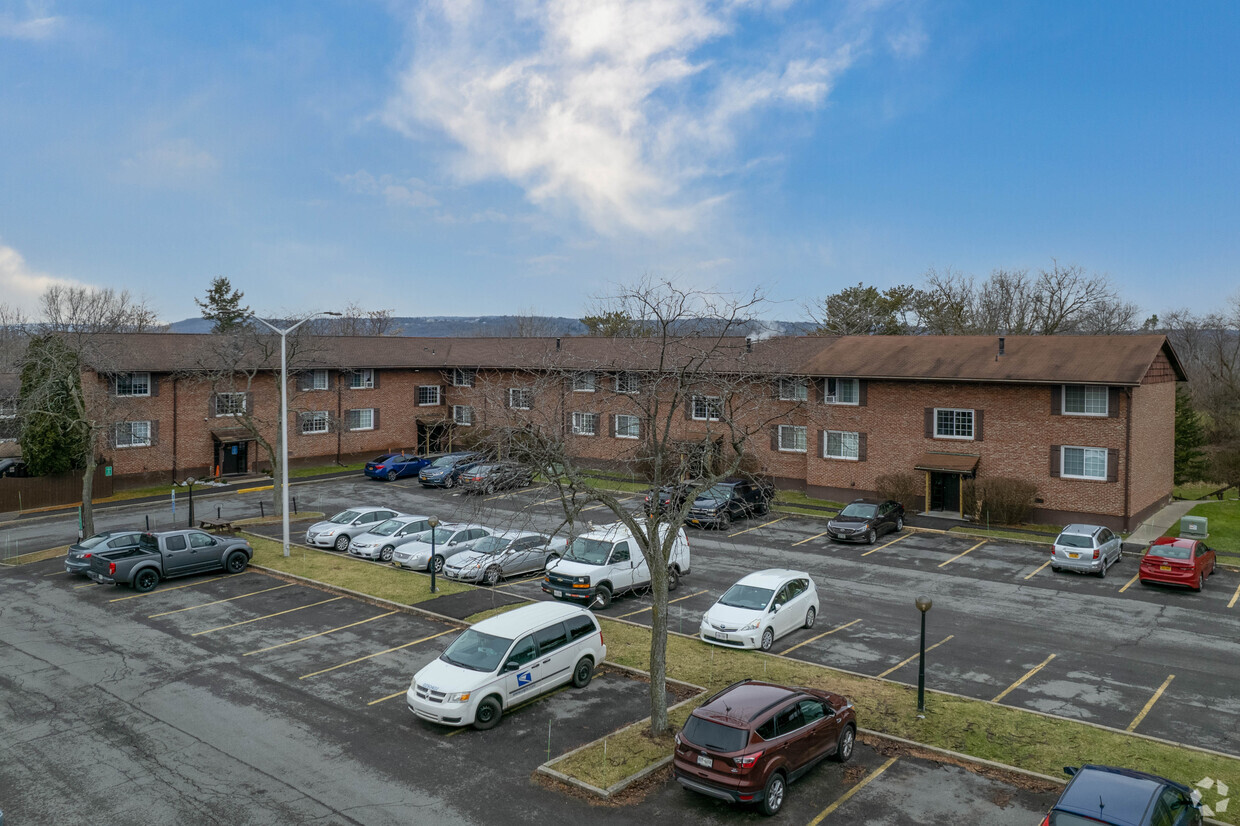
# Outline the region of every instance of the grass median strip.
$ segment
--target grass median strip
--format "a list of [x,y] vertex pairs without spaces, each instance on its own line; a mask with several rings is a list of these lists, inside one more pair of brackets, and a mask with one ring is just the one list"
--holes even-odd
[[[1240,784],[1240,758],[1226,757],[991,702],[927,691],[927,717],[918,720],[916,687],[834,670],[805,662],[748,651],[718,648],[691,638],[672,636],[668,642],[668,676],[716,691],[742,678],[757,677],[780,683],[823,688],[846,695],[856,704],[858,724],[867,729],[1053,776],[1061,775],[1063,766],[1089,762],[1126,766],[1163,775],[1191,784],[1203,777],[1219,778],[1232,788]],[[604,790],[670,754],[672,740],[652,741],[647,734],[648,723],[640,723],[618,731],[552,764],[554,770]],[[603,619],[609,661],[641,669],[648,669],[649,629]],[[672,711],[673,726],[678,728],[691,709],[686,705]],[[1239,811],[1215,815],[1226,823],[1240,824]]]

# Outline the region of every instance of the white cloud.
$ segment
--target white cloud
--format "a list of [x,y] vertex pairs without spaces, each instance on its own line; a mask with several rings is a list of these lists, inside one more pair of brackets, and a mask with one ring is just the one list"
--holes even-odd
[[437,206],[439,202],[424,190],[429,188],[425,182],[415,178],[401,180],[385,174],[377,178],[365,170],[360,170],[355,173],[340,176],[336,179],[350,191],[361,194],[382,196],[389,205],[419,208],[428,208]]
[[[65,18],[50,13],[50,3],[28,1],[20,4],[0,2],[0,39],[35,41],[46,40],[55,36],[65,27]],[[22,9],[22,13],[9,10],[19,5]]]
[[788,0],[766,3],[749,0],[521,0],[435,0],[411,22],[412,57],[384,114],[385,122],[412,137],[423,138],[426,125],[442,131],[461,150],[452,171],[468,181],[499,177],[521,186],[530,202],[549,208],[574,210],[599,232],[688,232],[722,195],[696,191],[703,179],[745,160],[730,157],[743,133],[755,130],[757,110],[771,107],[816,108],[823,104],[838,77],[851,66],[869,33],[867,4],[852,5],[831,32],[779,32],[772,42],[756,40],[741,28],[757,15],[772,14],[777,25]]
[[30,314],[37,311],[39,299],[46,289],[52,286],[86,286],[77,281],[58,277],[31,269],[21,254],[14,248],[0,244],[0,294],[2,302]]

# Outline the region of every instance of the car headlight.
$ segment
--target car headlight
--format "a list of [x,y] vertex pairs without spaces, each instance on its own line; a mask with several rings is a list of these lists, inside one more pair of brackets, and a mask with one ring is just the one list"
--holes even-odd
[[320,534],[324,536],[330,536],[337,532],[338,529],[334,528],[327,528],[320,531]]
[[750,631],[757,630],[761,623],[761,619],[756,619],[744,626],[739,630],[743,631]]
[[447,694],[443,701],[449,703],[464,702],[470,700],[471,692],[465,692],[463,693]]

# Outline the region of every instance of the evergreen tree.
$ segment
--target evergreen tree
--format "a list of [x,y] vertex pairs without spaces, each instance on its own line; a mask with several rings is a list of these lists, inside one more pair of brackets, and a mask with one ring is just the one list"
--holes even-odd
[[31,474],[36,476],[62,473],[84,467],[84,457],[89,450],[89,436],[78,415],[72,399],[80,394],[80,365],[76,354],[57,337],[49,334],[31,339],[21,374],[21,398],[25,406],[35,405],[38,409],[24,411],[20,440],[22,454]]
[[251,314],[250,307],[242,305],[243,292],[233,289],[228,278],[223,276],[213,279],[204,300],[195,299],[195,303],[201,308],[203,318],[214,322],[213,332],[218,333],[230,332],[246,326],[247,320]]
[[1206,441],[1200,414],[1193,408],[1191,400],[1183,387],[1177,387],[1175,404],[1174,483],[1178,485],[1190,482],[1202,481],[1206,473],[1207,464],[1202,448]]

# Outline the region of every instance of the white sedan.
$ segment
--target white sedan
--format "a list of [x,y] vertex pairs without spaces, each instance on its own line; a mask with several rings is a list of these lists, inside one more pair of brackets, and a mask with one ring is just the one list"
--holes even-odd
[[819,609],[819,600],[815,584],[806,572],[783,569],[769,569],[747,575],[730,588],[703,616],[699,634],[702,641],[733,647],[770,649],[777,639],[800,628],[813,628]]

